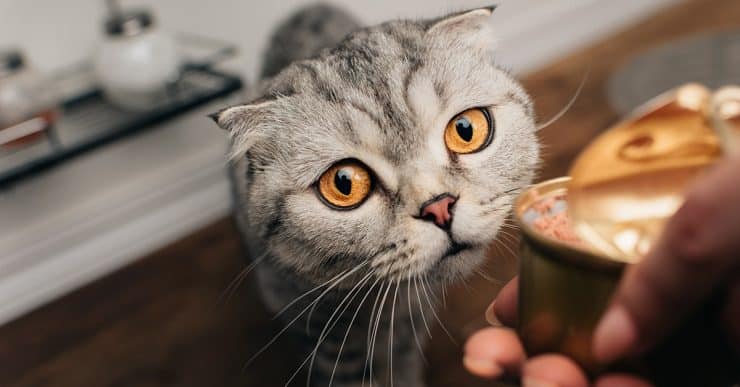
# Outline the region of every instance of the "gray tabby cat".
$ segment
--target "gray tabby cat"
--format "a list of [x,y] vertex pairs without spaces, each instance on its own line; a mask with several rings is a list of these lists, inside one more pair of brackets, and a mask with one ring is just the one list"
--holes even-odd
[[[264,80],[255,90],[253,102],[224,109],[212,117],[231,134],[232,179],[236,202],[236,216],[251,256],[256,260],[258,276],[265,303],[283,318],[287,330],[301,335],[306,343],[304,369],[312,386],[423,385],[420,355],[424,333],[434,317],[435,291],[442,285],[467,275],[483,261],[486,248],[492,243],[511,208],[514,196],[532,180],[539,158],[532,102],[518,82],[495,64],[488,21],[494,7],[482,8],[423,21],[398,20],[362,29],[346,14],[328,6],[312,6],[297,13],[276,31],[264,65]],[[285,377],[295,381],[296,372]]]

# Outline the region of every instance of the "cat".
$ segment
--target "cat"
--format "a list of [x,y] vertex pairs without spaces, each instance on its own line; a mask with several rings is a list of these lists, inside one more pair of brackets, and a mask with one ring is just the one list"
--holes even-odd
[[484,259],[486,248],[493,242],[511,209],[515,196],[532,181],[540,159],[533,104],[522,86],[494,61],[494,41],[489,20],[495,7],[482,7],[428,20],[398,20],[363,28],[349,14],[328,5],[313,5],[298,11],[275,31],[264,60],[261,83],[252,89],[249,103],[226,108],[211,116],[230,136],[230,172],[235,201],[235,217],[253,262],[265,304],[281,317],[285,331],[300,335],[305,346],[303,372],[286,373],[288,383],[303,374],[310,386],[423,386],[421,351],[431,323],[438,288],[470,274]]

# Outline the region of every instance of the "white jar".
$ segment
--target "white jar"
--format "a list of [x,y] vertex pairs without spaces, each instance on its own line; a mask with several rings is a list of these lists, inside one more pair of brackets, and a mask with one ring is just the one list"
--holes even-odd
[[95,72],[99,83],[106,97],[114,104],[124,109],[137,111],[150,110],[168,99],[167,90],[180,76],[182,62],[176,41],[173,37],[157,28],[151,14],[145,11],[137,11],[115,14],[106,22],[106,38],[99,48],[94,61]]

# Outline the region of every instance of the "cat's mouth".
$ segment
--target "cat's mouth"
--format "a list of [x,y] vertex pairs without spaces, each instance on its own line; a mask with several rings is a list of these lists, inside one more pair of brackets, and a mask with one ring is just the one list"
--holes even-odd
[[456,242],[453,240],[451,240],[451,244],[443,255],[441,259],[443,260],[453,256],[463,251],[472,247],[470,244],[464,243],[460,243]]

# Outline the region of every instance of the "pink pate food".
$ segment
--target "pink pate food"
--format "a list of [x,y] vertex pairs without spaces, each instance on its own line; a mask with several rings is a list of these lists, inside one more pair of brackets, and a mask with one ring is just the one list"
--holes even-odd
[[563,242],[575,244],[582,244],[581,240],[571,227],[567,212],[567,203],[564,194],[542,198],[534,202],[531,207],[527,209],[525,216],[525,221],[529,223],[538,232],[546,236]]

